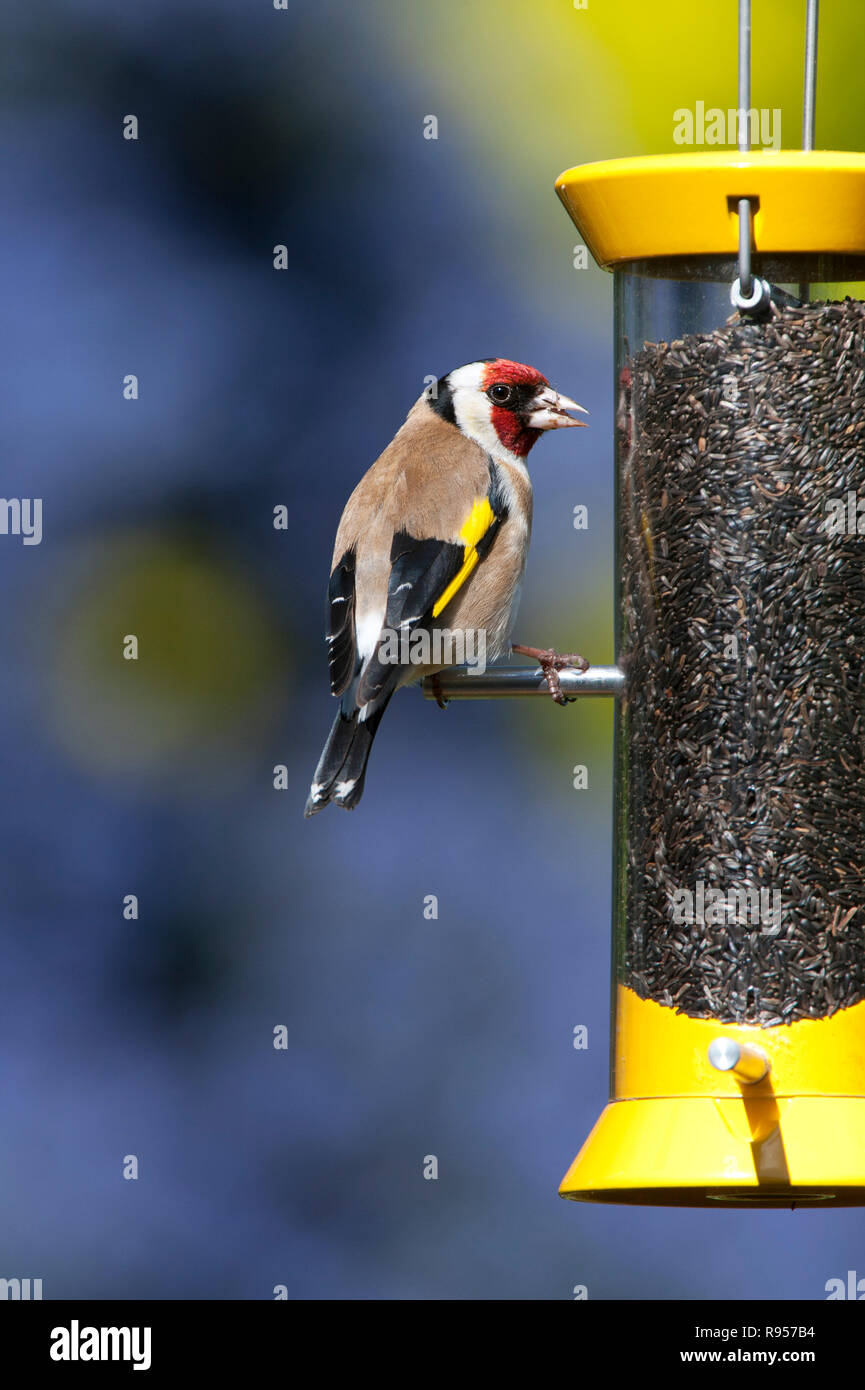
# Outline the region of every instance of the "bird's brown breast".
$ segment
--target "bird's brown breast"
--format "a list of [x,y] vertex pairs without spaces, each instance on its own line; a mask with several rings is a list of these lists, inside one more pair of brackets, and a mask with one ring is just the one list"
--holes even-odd
[[[355,553],[356,617],[361,649],[368,648],[385,614],[391,565],[391,544],[396,531],[403,531],[418,539],[433,538],[462,545],[461,532],[475,502],[489,494],[491,477],[491,458],[479,445],[434,413],[422,397],[414,406],[402,428],[357,485],[344,510],[334,546],[333,566],[352,548]],[[505,652],[524,569],[531,525],[532,493],[526,470],[495,462],[507,510],[489,552],[434,621],[438,628],[484,631],[489,660]]]

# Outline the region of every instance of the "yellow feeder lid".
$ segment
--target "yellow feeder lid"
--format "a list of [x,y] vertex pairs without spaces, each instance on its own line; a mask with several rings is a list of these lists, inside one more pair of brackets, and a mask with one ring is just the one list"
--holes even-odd
[[736,256],[738,249],[738,199],[750,198],[754,212],[754,246],[757,253],[813,253],[865,255],[865,154],[848,152],[758,151],[746,154],[728,150],[714,153],[657,155],[589,163],[565,171],[556,182],[556,190],[597,263],[608,270],[622,263],[654,257],[709,255]]

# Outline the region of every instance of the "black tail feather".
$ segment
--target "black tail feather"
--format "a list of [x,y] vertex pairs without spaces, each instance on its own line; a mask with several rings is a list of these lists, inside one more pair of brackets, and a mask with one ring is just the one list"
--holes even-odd
[[304,814],[309,817],[317,813],[332,801],[345,809],[353,809],[361,799],[369,755],[378,726],[390,697],[362,721],[356,709],[346,715],[342,710],[337,714],[317,766]]

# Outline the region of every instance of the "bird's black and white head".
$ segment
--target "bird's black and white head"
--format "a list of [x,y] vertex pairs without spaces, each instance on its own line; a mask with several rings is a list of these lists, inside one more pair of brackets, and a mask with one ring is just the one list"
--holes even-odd
[[585,412],[584,408],[552,388],[545,377],[532,367],[503,358],[481,360],[453,370],[439,380],[426,396],[432,409],[495,457],[522,463],[541,434],[551,429],[584,425],[583,421],[574,418],[569,412]]

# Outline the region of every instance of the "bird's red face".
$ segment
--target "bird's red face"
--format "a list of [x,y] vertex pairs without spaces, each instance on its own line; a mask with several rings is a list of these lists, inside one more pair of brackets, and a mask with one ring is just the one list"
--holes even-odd
[[505,359],[496,359],[486,365],[480,385],[490,403],[490,421],[502,445],[520,459],[526,456],[542,432],[548,429],[581,425],[585,423],[572,418],[566,411],[583,409],[553,390],[545,377],[532,367]]
[[534,368],[508,359],[497,358],[483,360],[452,371],[438,383],[437,398],[432,401],[433,408],[488,450],[502,449],[515,459],[524,459],[540,435],[547,430],[584,424],[567,413],[585,409],[553,389],[545,377]]

